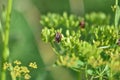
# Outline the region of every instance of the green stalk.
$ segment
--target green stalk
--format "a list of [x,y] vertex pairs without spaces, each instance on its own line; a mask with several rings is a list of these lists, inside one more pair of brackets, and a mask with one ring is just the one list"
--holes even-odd
[[99,80],[102,80],[102,77],[101,74]]
[[81,77],[81,72],[82,71],[78,72],[78,80],[79,80],[83,79]]
[[94,76],[91,76],[90,80],[93,80],[94,78]]
[[109,80],[113,80],[113,76],[112,71],[110,71],[110,75]]
[[119,37],[118,33],[119,35],[118,31],[119,33],[118,29],[119,31],[118,25],[120,17],[120,13],[119,15],[120,11],[120,8],[118,4],[118,0],[115,0],[115,10],[116,8],[115,13],[115,18],[114,22],[116,29],[117,39],[117,41]]
[[8,4],[7,8],[6,19],[5,27],[4,38],[3,44],[4,44],[3,56],[1,57],[3,57],[3,61],[7,61],[8,60],[9,52],[8,44],[9,40],[9,36],[10,24],[10,18],[12,7],[12,0],[8,0]]
[[87,64],[85,67],[85,74],[86,80],[88,80],[87,68]]
[[[3,66],[4,62],[8,61],[9,55],[9,48],[8,47],[9,37],[10,23],[10,18],[12,7],[12,0],[8,0],[8,3],[6,11],[7,9],[6,13],[6,17],[5,28],[4,36],[3,47],[2,60],[2,64]],[[6,72],[5,69],[4,71],[2,67],[1,80],[6,80]]]
[[[11,71],[11,74],[10,72],[12,80],[16,80],[16,76],[15,78],[14,73],[15,72]],[[13,68],[14,67],[10,67],[11,69],[12,70]]]
[[119,12],[118,8],[119,8],[118,4],[118,0],[115,0],[115,4],[116,8],[115,13],[115,19],[114,24],[115,22],[115,27],[119,26],[118,25],[119,17],[118,10]]

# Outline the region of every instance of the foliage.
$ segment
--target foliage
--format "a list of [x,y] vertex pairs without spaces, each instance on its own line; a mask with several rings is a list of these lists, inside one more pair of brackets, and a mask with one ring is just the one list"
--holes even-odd
[[[75,5],[77,1],[73,3],[69,0],[62,0],[58,1],[54,0],[49,1],[45,0],[28,0],[24,1],[20,0],[1,0],[0,3],[0,60],[0,80],[26,80],[24,79],[31,80],[55,80],[55,79],[59,80],[64,79],[61,75],[52,74],[56,72],[54,67],[52,70],[51,65],[45,65],[44,64],[41,54],[40,56],[39,44],[41,45],[37,37],[39,37],[39,29],[36,25],[37,22],[36,17],[38,17],[42,14],[49,14],[41,16],[41,23],[43,27],[42,33],[42,37],[43,41],[51,44],[53,49],[58,57],[55,63],[55,66],[63,66],[69,68],[64,70],[72,71],[70,69],[75,71],[68,73],[70,78],[73,77],[79,80],[84,79],[86,80],[91,79],[104,79],[115,80],[120,78],[120,68],[119,70],[120,62],[120,42],[119,29],[118,24],[120,16],[120,9],[118,5],[118,0],[116,0],[116,4],[112,8],[115,13],[115,20],[114,25],[110,25],[110,22],[113,22],[113,19],[110,20],[111,15],[105,14],[100,12],[98,13],[94,12],[88,14],[88,12],[95,11],[103,11],[111,14],[110,7],[109,7],[113,2],[113,0],[107,0],[103,1],[99,0],[82,0],[84,3],[85,15],[84,17],[69,14],[74,11],[79,6]],[[57,68],[57,74],[61,71]],[[37,32],[32,29],[38,29]],[[44,55],[48,57],[50,55],[46,54]],[[64,73],[64,77],[68,74]],[[79,73],[77,78],[77,74],[73,73]],[[82,79],[78,77],[83,76]],[[55,12],[53,13],[47,13],[49,12]],[[14,61],[18,59],[20,61]],[[32,23],[29,22],[31,19]],[[93,6],[93,1],[95,4]],[[65,11],[68,13],[63,13]],[[32,15],[33,16],[29,16],[29,14]],[[35,68],[36,70],[31,69]],[[77,11],[80,13],[82,12]],[[26,64],[31,63],[28,65]],[[8,4],[5,3],[8,2]],[[35,21],[35,26],[34,24]]]
[[[58,59],[55,64],[60,66],[64,66],[72,69],[76,71],[81,72],[83,69],[85,72],[86,78],[87,80],[90,76],[91,79],[97,78],[102,79],[109,79],[111,80],[117,78],[118,80],[120,75],[116,77],[116,76],[120,71],[120,69],[118,68],[120,65],[120,52],[119,54],[120,49],[119,46],[116,41],[118,40],[118,35],[116,32],[116,27],[112,25],[109,25],[109,19],[111,18],[103,13],[93,13],[85,15],[85,17],[84,18],[79,16],[71,15],[66,14],[68,13],[63,13],[63,15],[61,15],[53,13],[48,13],[47,15],[43,15],[40,22],[44,27],[41,34],[42,38],[45,42],[47,42],[51,43],[52,46],[58,57]],[[60,38],[58,43],[58,41],[56,41],[56,34],[58,34],[62,36],[57,38]],[[120,29],[120,27],[117,28]]]

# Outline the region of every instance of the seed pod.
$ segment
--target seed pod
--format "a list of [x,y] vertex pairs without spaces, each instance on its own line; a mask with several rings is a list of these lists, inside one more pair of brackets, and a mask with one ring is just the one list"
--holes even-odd
[[61,33],[57,32],[55,36],[55,41],[59,43],[60,42],[62,37]]
[[83,21],[82,20],[79,24],[80,28],[85,28],[85,22]]

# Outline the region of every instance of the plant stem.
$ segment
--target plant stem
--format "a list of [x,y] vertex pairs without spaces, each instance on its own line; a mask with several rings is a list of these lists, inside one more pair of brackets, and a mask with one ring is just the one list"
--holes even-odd
[[85,74],[86,80],[88,80],[87,68],[87,64],[85,67]]
[[91,76],[90,80],[93,80],[94,76]]
[[113,77],[112,72],[111,70],[110,72],[110,79],[108,80],[113,80],[112,77]]
[[99,80],[102,80],[102,77],[101,74]]
[[118,32],[119,28],[118,30],[118,25],[120,17],[120,13],[119,15],[120,11],[120,8],[118,4],[118,0],[115,0],[115,8],[116,6],[115,15],[115,20],[114,21],[116,29],[117,39],[119,38],[119,32],[118,34],[119,30]]
[[83,79],[81,77],[81,72],[82,71],[78,72],[78,80],[79,80]]
[[[113,80],[113,76],[112,69],[110,69],[109,74],[109,80]],[[112,66],[111,63],[110,66]]]
[[115,27],[119,26],[118,25],[119,18],[118,9],[119,5],[118,7],[118,0],[115,0],[115,4],[116,8],[115,13],[115,19],[114,24],[115,22]]
[[[3,47],[2,60],[2,66],[4,63],[5,62],[8,60],[9,54],[8,41],[9,43],[9,36],[10,22],[10,18],[12,7],[12,0],[8,0],[7,10],[6,8],[7,11],[6,14],[5,30],[4,35]],[[1,80],[6,80],[6,73],[4,69],[2,67]]]

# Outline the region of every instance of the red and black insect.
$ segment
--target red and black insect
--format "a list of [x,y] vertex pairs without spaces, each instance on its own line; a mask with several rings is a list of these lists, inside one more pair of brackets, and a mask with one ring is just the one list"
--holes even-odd
[[60,42],[62,37],[61,33],[57,32],[55,35],[55,41],[59,43]]
[[85,28],[85,21],[81,21],[79,24],[80,28]]

